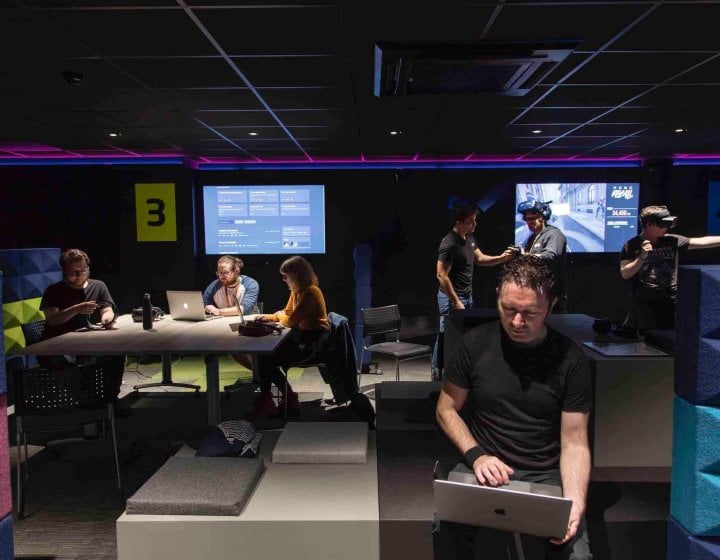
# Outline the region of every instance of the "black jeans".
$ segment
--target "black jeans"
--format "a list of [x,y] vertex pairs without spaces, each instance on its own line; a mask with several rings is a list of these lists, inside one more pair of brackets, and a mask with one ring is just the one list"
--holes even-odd
[[285,378],[278,368],[280,365],[285,371],[289,365],[302,365],[302,363],[312,363],[326,342],[330,332],[323,329],[309,331],[293,328],[273,354],[258,356],[258,369],[260,388],[262,392],[269,392],[273,383],[284,393],[285,389]]
[[[433,547],[435,560],[516,560],[518,556],[513,534],[506,531],[472,526],[457,523],[435,520],[433,524]],[[592,560],[592,555],[590,551],[586,524],[583,518],[574,539],[563,545],[554,545],[548,539],[524,534],[520,536],[525,560],[543,560],[547,558],[554,560]],[[545,471],[525,471],[516,469],[512,479],[561,486],[559,469]]]

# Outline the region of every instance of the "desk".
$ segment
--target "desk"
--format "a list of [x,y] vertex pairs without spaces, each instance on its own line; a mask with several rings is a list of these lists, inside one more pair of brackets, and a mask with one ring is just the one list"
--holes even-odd
[[27,355],[104,355],[181,354],[198,354],[205,355],[207,386],[208,424],[215,425],[221,422],[218,356],[231,353],[272,354],[290,330],[285,328],[280,335],[271,335],[260,337],[245,337],[233,332],[230,325],[238,322],[238,317],[222,317],[214,320],[194,322],[186,321],[175,321],[167,314],[164,319],[154,322],[151,330],[143,330],[142,323],[134,323],[130,315],[123,315],[118,318],[115,330],[100,329],[69,333],[31,345],[15,353]]
[[[591,329],[594,318],[583,314],[553,314],[546,323],[580,345],[589,361],[594,384],[594,407],[591,419],[593,467],[670,467],[672,463],[672,427],[674,384],[674,361],[672,356],[629,356],[615,357],[605,356],[585,346],[581,342],[633,342],[613,335],[599,335]],[[449,358],[463,333],[471,328],[492,319],[496,311],[484,309],[452,310],[446,320],[444,355]]]

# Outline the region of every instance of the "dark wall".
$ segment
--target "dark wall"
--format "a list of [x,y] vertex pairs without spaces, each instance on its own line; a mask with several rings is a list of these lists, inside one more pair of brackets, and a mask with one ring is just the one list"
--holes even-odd
[[[717,180],[719,173],[715,168],[673,167],[663,160],[638,169],[558,169],[470,170],[234,172],[197,172],[180,167],[118,166],[0,168],[0,206],[3,210],[0,248],[55,246],[65,248],[78,245],[92,257],[92,275],[106,281],[124,313],[140,303],[142,293],[150,290],[155,304],[165,306],[165,289],[203,289],[212,277],[215,257],[203,255],[202,239],[201,184],[323,183],[326,187],[327,254],[309,256],[320,278],[329,309],[353,317],[353,247],[358,243],[368,243],[374,248],[373,304],[400,303],[404,315],[431,315],[435,313],[435,265],[439,240],[452,228],[447,202],[452,195],[469,200],[495,200],[481,217],[476,234],[482,252],[495,255],[513,242],[515,182],[638,181],[641,185],[641,204],[665,203],[682,218],[677,232],[692,235],[704,235],[708,180]],[[570,256],[570,310],[597,316],[621,314],[628,285],[618,275],[618,254],[576,254]],[[136,241],[133,185],[137,182],[172,182],[176,184],[178,242],[142,243]],[[266,309],[275,310],[283,305],[288,293],[277,272],[283,256],[245,256],[245,273],[258,279]],[[475,268],[475,299],[479,306],[492,306],[497,268]],[[717,261],[717,251],[691,252],[692,262]]]

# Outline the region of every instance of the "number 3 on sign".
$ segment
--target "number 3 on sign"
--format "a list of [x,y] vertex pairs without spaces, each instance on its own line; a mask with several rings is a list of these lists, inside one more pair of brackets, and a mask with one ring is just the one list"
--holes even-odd
[[175,183],[135,183],[135,191],[137,238],[138,242],[165,241],[177,241],[175,195]]

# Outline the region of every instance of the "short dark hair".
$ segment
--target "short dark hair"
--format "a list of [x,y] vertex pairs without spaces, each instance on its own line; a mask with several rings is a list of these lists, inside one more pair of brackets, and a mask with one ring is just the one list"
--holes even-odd
[[499,283],[499,288],[502,289],[503,285],[511,282],[517,284],[518,286],[532,289],[537,292],[544,294],[551,300],[556,296],[556,286],[553,271],[547,262],[542,259],[532,255],[521,255],[505,264],[501,272]]
[[66,250],[61,254],[59,262],[62,269],[65,269],[67,264],[72,263],[83,260],[87,268],[90,264],[90,260],[87,254],[83,251],[79,249],[75,248],[71,248]]
[[470,203],[462,202],[464,203],[459,203],[453,206],[453,214],[454,222],[462,222],[472,216],[477,215],[479,211],[476,205],[468,204]]

